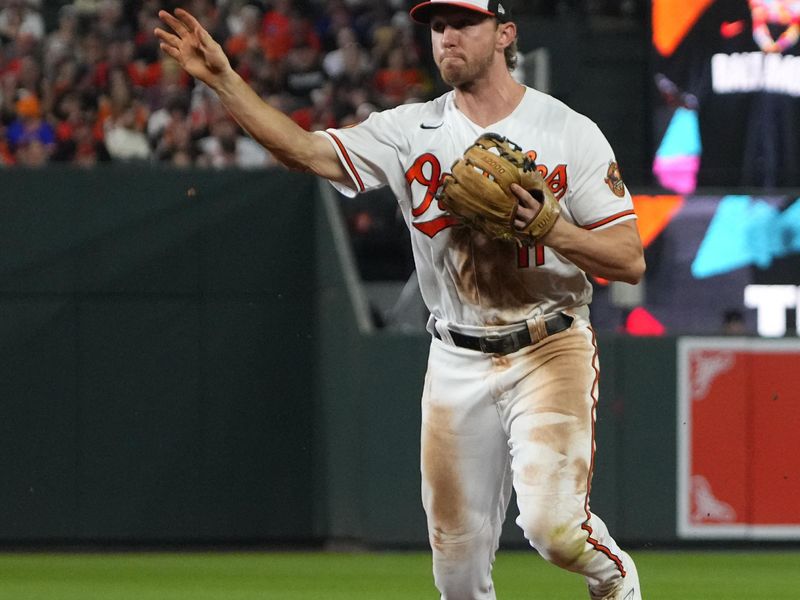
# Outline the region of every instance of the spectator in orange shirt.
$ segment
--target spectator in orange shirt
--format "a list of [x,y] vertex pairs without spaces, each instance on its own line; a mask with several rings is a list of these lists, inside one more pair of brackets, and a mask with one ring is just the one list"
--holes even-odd
[[292,9],[292,0],[275,0],[272,9],[264,14],[261,25],[265,51],[267,58],[271,61],[281,61],[292,48],[292,36],[290,20],[290,13]]

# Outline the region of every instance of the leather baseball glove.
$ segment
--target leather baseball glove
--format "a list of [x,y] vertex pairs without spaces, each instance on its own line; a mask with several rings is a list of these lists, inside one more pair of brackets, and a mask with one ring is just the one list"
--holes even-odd
[[[560,206],[533,162],[518,145],[497,134],[487,133],[478,138],[452,166],[450,174],[446,175],[437,195],[441,206],[460,219],[462,223],[491,237],[514,242],[520,245],[532,245],[551,230],[560,214]],[[519,200],[510,189],[511,183],[516,183],[525,189],[542,204],[537,215],[520,230],[513,225],[519,204]]]

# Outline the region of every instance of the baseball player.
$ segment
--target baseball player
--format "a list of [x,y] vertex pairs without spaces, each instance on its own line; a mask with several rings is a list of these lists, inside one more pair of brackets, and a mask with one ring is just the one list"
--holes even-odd
[[[551,97],[520,84],[511,77],[517,29],[503,0],[430,0],[411,9],[413,20],[429,25],[435,63],[452,90],[433,101],[402,106],[374,114],[355,127],[308,134],[266,103],[234,72],[220,47],[190,13],[180,9],[158,14],[171,31],[156,29],[163,51],[178,61],[188,73],[209,85],[240,124],[286,166],[316,173],[348,196],[387,184],[394,192],[408,224],[421,291],[431,315],[427,326],[432,338],[422,401],[421,464],[423,502],[427,517],[435,583],[444,600],[485,600],[495,598],[491,571],[512,487],[517,493],[520,526],[533,547],[551,563],[584,576],[593,600],[642,600],[636,568],[589,506],[599,372],[596,340],[588,318],[592,289],[585,273],[633,284],[641,279],[645,266],[630,196],[622,181],[611,148],[595,124]],[[548,218],[533,246],[493,238],[447,210],[439,189],[451,166],[483,135],[486,140],[509,139],[525,151],[527,170],[535,164],[536,191],[511,184],[515,205],[509,231],[524,230],[547,210]],[[497,178],[487,171],[478,179],[489,182]]]

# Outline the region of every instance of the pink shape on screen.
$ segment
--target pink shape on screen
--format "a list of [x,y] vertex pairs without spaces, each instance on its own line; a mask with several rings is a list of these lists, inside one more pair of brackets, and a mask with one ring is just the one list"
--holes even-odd
[[625,326],[625,330],[629,335],[638,336],[663,336],[666,332],[665,326],[661,323],[650,313],[645,309],[641,307],[637,307],[631,311],[626,320]]
[[700,163],[700,156],[684,156],[662,157],[657,156],[654,161],[653,171],[661,185],[665,188],[681,194],[690,194],[697,188],[697,175]]

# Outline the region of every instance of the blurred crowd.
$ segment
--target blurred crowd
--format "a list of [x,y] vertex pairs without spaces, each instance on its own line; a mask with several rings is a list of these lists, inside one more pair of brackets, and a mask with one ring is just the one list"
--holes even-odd
[[[152,29],[160,25],[157,11],[182,6],[192,12],[224,47],[234,67],[267,102],[287,114],[307,131],[349,125],[365,119],[371,112],[438,94],[424,28],[414,27],[406,12],[413,1],[399,0],[0,0],[0,166],[16,165],[34,167],[56,162],[90,167],[104,161],[135,161],[179,166],[258,167],[273,165],[273,158],[234,123],[209,88],[190,79],[173,60],[160,51]],[[567,0],[522,2],[527,10],[544,17],[554,12],[617,13],[642,4],[634,0]]]
[[160,51],[152,29],[160,25],[157,11],[182,6],[191,11],[224,47],[234,67],[267,102],[286,113],[306,130],[345,126],[365,119],[372,111],[431,96],[434,81],[422,58],[428,51],[421,48],[403,0],[201,0],[167,1],[77,0],[63,3],[38,0],[0,0],[0,164],[33,167],[59,162],[89,167],[103,161],[133,161],[220,168],[269,166],[273,159],[261,146],[249,138],[228,115],[211,90],[188,77],[173,60]]

